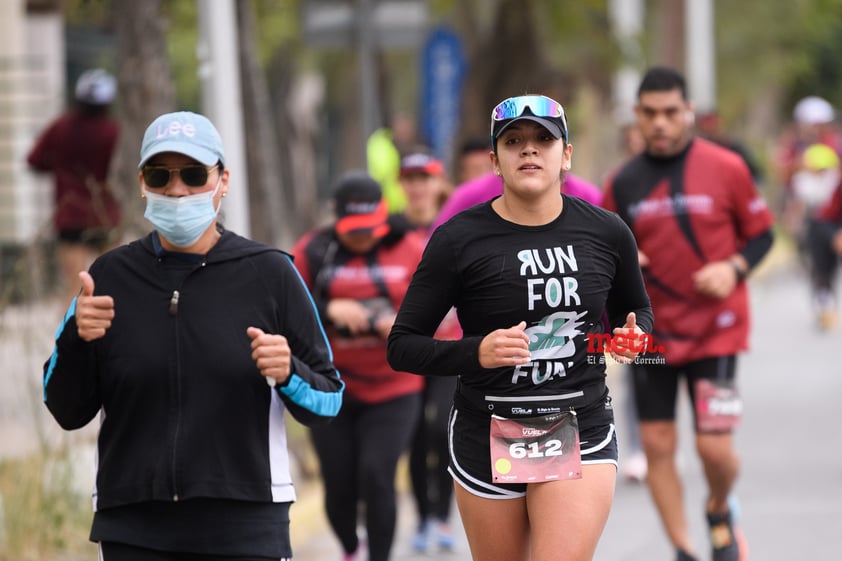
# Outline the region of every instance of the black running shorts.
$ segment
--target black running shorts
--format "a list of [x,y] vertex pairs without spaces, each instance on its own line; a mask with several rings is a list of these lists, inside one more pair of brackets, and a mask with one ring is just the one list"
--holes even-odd
[[[490,455],[490,416],[470,409],[454,406],[450,415],[448,431],[450,462],[448,469],[456,482],[472,494],[485,498],[496,499],[513,499],[525,496],[527,484],[504,484],[492,483],[492,473]],[[618,450],[610,398],[606,396],[605,400],[601,400],[585,409],[577,410],[577,418],[580,428],[579,434],[582,465],[606,463],[617,466]]]
[[[735,382],[736,364],[736,356],[730,355],[703,359],[680,366],[674,366],[655,364],[632,364],[632,373],[634,377],[635,400],[638,418],[642,421],[667,420],[675,420],[677,396],[679,382],[682,377],[686,379],[686,384],[691,404],[695,404],[695,382],[699,379],[717,380],[731,383]],[[692,406],[695,426],[695,408]]]

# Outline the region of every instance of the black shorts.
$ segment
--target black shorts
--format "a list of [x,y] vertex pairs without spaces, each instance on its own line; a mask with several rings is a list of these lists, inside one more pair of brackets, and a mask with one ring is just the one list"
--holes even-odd
[[97,251],[104,251],[108,246],[114,234],[112,230],[96,228],[89,228],[87,229],[62,229],[57,234],[58,241],[61,243],[72,244],[81,244]]
[[[658,364],[632,364],[632,372],[634,379],[635,400],[638,418],[642,421],[675,420],[677,396],[679,380],[682,376],[686,378],[686,384],[691,404],[695,404],[695,382],[700,379],[729,382],[733,384],[735,380],[737,358],[733,355],[702,359],[678,367]],[[698,426],[695,421],[696,412],[693,406],[694,426]]]
[[101,542],[99,548],[99,561],[279,561],[292,560],[291,556],[287,558],[243,556],[220,556],[203,554],[172,552],[165,552],[124,544],[112,542]]
[[[493,499],[513,499],[525,496],[527,484],[505,484],[493,483],[490,455],[490,415],[454,406],[450,415],[448,431],[450,462],[448,470],[456,482],[473,495]],[[580,428],[579,432],[581,461],[582,465],[606,463],[617,466],[618,451],[610,397],[603,399],[583,409],[577,409],[577,417]]]

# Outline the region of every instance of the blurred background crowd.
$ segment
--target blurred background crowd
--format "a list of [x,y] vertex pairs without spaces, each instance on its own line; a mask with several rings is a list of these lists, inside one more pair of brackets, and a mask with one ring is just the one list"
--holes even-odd
[[[746,1],[739,4],[656,0],[567,2],[493,0],[445,1],[411,0],[258,0],[245,2],[89,0],[16,0],[2,3],[2,69],[3,167],[9,171],[0,185],[0,254],[4,281],[23,247],[50,239],[51,181],[31,174],[24,157],[45,125],[73,102],[74,84],[86,69],[101,67],[116,76],[117,88],[111,112],[122,128],[108,180],[125,210],[123,230],[145,231],[136,208],[134,164],[143,127],[155,116],[174,109],[201,111],[216,122],[235,156],[233,167],[247,171],[248,189],[238,201],[227,204],[227,224],[236,231],[285,248],[324,216],[330,180],[351,167],[368,167],[380,182],[396,182],[399,151],[416,144],[428,145],[445,166],[447,180],[458,184],[458,153],[466,140],[487,135],[488,109],[511,93],[542,92],[564,102],[576,140],[575,173],[597,184],[624,156],[622,129],[630,121],[637,76],[649,64],[663,64],[685,70],[701,133],[737,139],[750,155],[769,201],[778,201],[792,171],[780,157],[780,146],[797,133],[793,110],[799,99],[815,94],[835,107],[842,97],[842,76],[834,64],[834,47],[842,31],[842,16],[836,1]],[[35,290],[32,284],[5,292]]]

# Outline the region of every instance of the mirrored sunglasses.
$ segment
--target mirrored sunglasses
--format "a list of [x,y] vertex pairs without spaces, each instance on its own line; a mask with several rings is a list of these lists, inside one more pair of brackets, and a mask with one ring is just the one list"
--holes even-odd
[[492,120],[499,121],[518,118],[522,116],[527,106],[535,117],[560,118],[564,121],[564,112],[561,104],[545,96],[537,95],[529,95],[509,98],[497,105],[492,112]]
[[568,137],[567,123],[563,108],[561,104],[552,99],[542,95],[526,95],[506,99],[495,107],[492,111],[492,143],[496,142],[496,138],[507,128],[509,123],[516,119],[531,116],[535,118],[553,121],[559,128],[560,137],[566,142]]
[[189,187],[197,188],[206,185],[208,178],[210,172],[218,167],[218,164],[210,167],[202,165],[196,164],[194,165],[188,165],[178,168],[172,168],[164,166],[144,166],[141,173],[144,181],[147,186],[151,188],[161,188],[166,186],[170,181],[174,172],[178,172],[182,182]]

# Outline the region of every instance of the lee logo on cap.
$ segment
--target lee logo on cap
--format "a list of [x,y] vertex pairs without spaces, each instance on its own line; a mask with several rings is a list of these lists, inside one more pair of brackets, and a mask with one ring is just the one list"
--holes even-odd
[[168,137],[177,137],[183,134],[187,137],[193,138],[197,132],[193,124],[187,123],[183,123],[179,121],[174,121],[165,126],[159,124],[157,125],[156,134],[156,140]]

